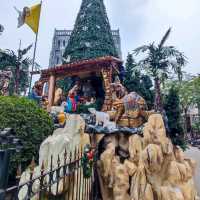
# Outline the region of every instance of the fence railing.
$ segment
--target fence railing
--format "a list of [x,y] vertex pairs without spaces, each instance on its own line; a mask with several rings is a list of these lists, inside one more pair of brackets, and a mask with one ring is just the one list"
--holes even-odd
[[[92,200],[94,195],[93,187],[94,185],[94,170],[92,171],[92,175],[89,179],[84,177],[83,172],[81,161],[83,156],[83,151],[77,148],[74,151],[69,153],[65,150],[64,155],[58,155],[56,163],[52,155],[51,157],[48,171],[45,169],[45,165],[44,161],[40,167],[36,167],[35,163],[33,158],[29,170],[22,174],[21,173],[20,166],[18,170],[17,175],[18,182],[20,179],[19,185],[6,189],[6,200],[22,200],[37,199],[41,200],[46,199],[56,199],[63,200],[61,199],[70,200]],[[22,181],[23,177],[26,181]]]

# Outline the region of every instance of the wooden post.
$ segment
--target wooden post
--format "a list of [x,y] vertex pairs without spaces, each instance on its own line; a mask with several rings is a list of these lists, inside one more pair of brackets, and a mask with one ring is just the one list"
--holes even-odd
[[43,92],[44,82],[39,80],[38,83],[38,95],[41,96],[43,95]]
[[41,96],[45,95],[44,94],[44,86],[45,82],[42,82],[41,87]]
[[104,68],[101,72],[103,77],[104,83],[105,94],[105,98],[103,108],[102,110],[105,111],[107,111],[111,110],[112,104],[112,97],[111,90],[110,86],[112,82],[112,68],[107,68],[109,69]]
[[56,83],[55,75],[52,74],[49,79],[49,83],[48,96],[48,103],[49,101],[48,108],[47,107],[48,111],[50,110],[51,106],[53,106],[54,99],[55,89],[55,81]]

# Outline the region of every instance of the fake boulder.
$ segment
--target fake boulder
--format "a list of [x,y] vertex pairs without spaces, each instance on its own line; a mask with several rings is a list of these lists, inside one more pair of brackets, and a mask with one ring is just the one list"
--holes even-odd
[[[198,200],[198,198],[193,179],[195,172],[195,164],[194,160],[187,158],[181,148],[174,146],[169,138],[167,138],[162,116],[159,114],[151,114],[147,122],[144,126],[143,133],[143,137],[139,135],[133,135],[128,137],[126,145],[125,140],[121,141],[119,135],[116,135],[116,142],[111,145],[108,145],[102,155],[107,154],[107,156],[101,156],[100,163],[110,163],[105,166],[104,164],[104,171],[110,172],[112,171],[113,182],[112,193],[113,194],[111,200],[131,199],[132,200]],[[114,144],[116,149],[122,148],[126,151],[128,147],[129,157],[122,157],[113,150],[113,146]],[[121,163],[117,163],[116,167],[113,167],[111,163],[118,156]],[[103,173],[102,180],[107,180],[111,173]],[[106,184],[102,188],[102,192],[108,183],[104,182]]]
[[[39,176],[41,172],[42,164],[44,167],[44,173],[50,171],[51,165],[51,157],[52,159],[52,165],[53,169],[57,167],[58,159],[58,155],[60,159],[60,165],[64,165],[64,158],[63,160],[65,150],[69,156],[69,152],[74,152],[75,148],[79,147],[79,149],[83,148],[85,145],[90,143],[88,135],[84,133],[85,123],[83,119],[78,115],[68,115],[64,128],[60,128],[55,130],[53,134],[43,141],[40,147],[39,154],[39,166],[35,167],[33,174],[33,178]],[[24,173],[23,171],[20,181],[20,185],[30,180],[30,169],[28,169]],[[19,200],[24,199],[26,196],[28,189],[25,185],[20,191],[18,196]],[[63,189],[68,190],[68,189],[65,183],[65,188],[63,188],[63,180],[61,180],[58,185],[58,194],[61,194],[63,191]],[[33,185],[33,191],[35,192],[39,191],[40,187],[39,182],[36,181]],[[51,186],[51,193],[55,196],[57,188],[56,189],[56,184]],[[44,182],[48,183],[48,175],[44,181]],[[36,195],[33,199],[37,199]],[[56,172],[54,175],[56,176]]]

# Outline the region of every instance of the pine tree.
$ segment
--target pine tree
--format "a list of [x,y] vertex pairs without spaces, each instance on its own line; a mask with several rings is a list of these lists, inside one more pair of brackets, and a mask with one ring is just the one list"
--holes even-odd
[[[126,66],[125,64],[126,68],[126,71],[124,81],[124,85],[127,89],[129,93],[130,92],[133,91],[138,92],[139,88],[139,82],[138,80],[139,76],[138,78],[139,73],[135,70],[136,64],[133,58],[132,54],[129,53],[127,57]],[[133,74],[134,72],[134,76]]]
[[118,57],[116,49],[112,35],[110,26],[103,0],[83,0],[80,10],[75,23],[74,29],[71,36],[68,44],[65,50],[64,57],[64,62],[72,62],[74,61],[94,58],[105,56],[113,56]]
[[126,66],[126,70],[123,85],[127,88],[128,92],[132,92],[132,91],[136,92],[142,96],[146,101],[149,108],[150,109],[151,109],[153,105],[153,101],[154,97],[153,92],[151,89],[151,88],[153,85],[151,80],[149,76],[142,74],[137,68],[136,69],[137,65],[132,55],[132,54],[129,53],[127,57]]
[[185,149],[186,145],[186,143],[184,139],[184,133],[183,129],[181,125],[181,116],[180,101],[178,93],[178,89],[173,86],[172,86],[169,91],[168,95],[166,96],[164,106],[168,120],[169,130],[170,131],[169,135],[173,143],[180,146],[184,149]]
[[142,95],[145,99],[147,103],[149,109],[153,109],[154,103],[154,92],[156,92],[152,89],[153,85],[151,78],[147,75],[141,75],[141,82],[140,80],[141,84],[140,83],[141,91],[141,97]]

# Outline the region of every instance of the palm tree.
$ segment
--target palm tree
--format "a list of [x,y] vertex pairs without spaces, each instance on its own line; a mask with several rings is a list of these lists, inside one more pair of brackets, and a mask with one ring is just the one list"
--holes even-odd
[[[18,51],[18,55],[16,55],[14,51],[10,50],[0,50],[0,70],[8,70],[12,71],[13,77],[11,83],[11,93],[20,94],[20,92],[25,91],[29,84],[29,67],[32,63],[32,60],[27,57],[25,58],[23,58],[26,53],[31,49],[32,45],[29,45],[28,47],[22,50],[19,49]],[[38,66],[40,65],[36,64],[38,68]]]
[[0,36],[4,30],[3,24],[2,26],[0,23]]
[[149,75],[153,78],[155,87],[155,95],[154,106],[156,111],[160,111],[161,112],[163,111],[163,107],[161,95],[161,83],[164,83],[165,80],[169,78],[170,73],[174,72],[174,73],[178,75],[179,80],[183,79],[182,78],[182,68],[187,62],[186,58],[183,53],[179,51],[173,46],[164,46],[164,45],[168,38],[171,32],[171,28],[169,28],[159,44],[157,45],[153,42],[148,45],[144,45],[135,49],[133,54],[137,55],[141,53],[145,53],[146,57],[140,60],[138,64],[143,71],[144,69],[147,73]]

